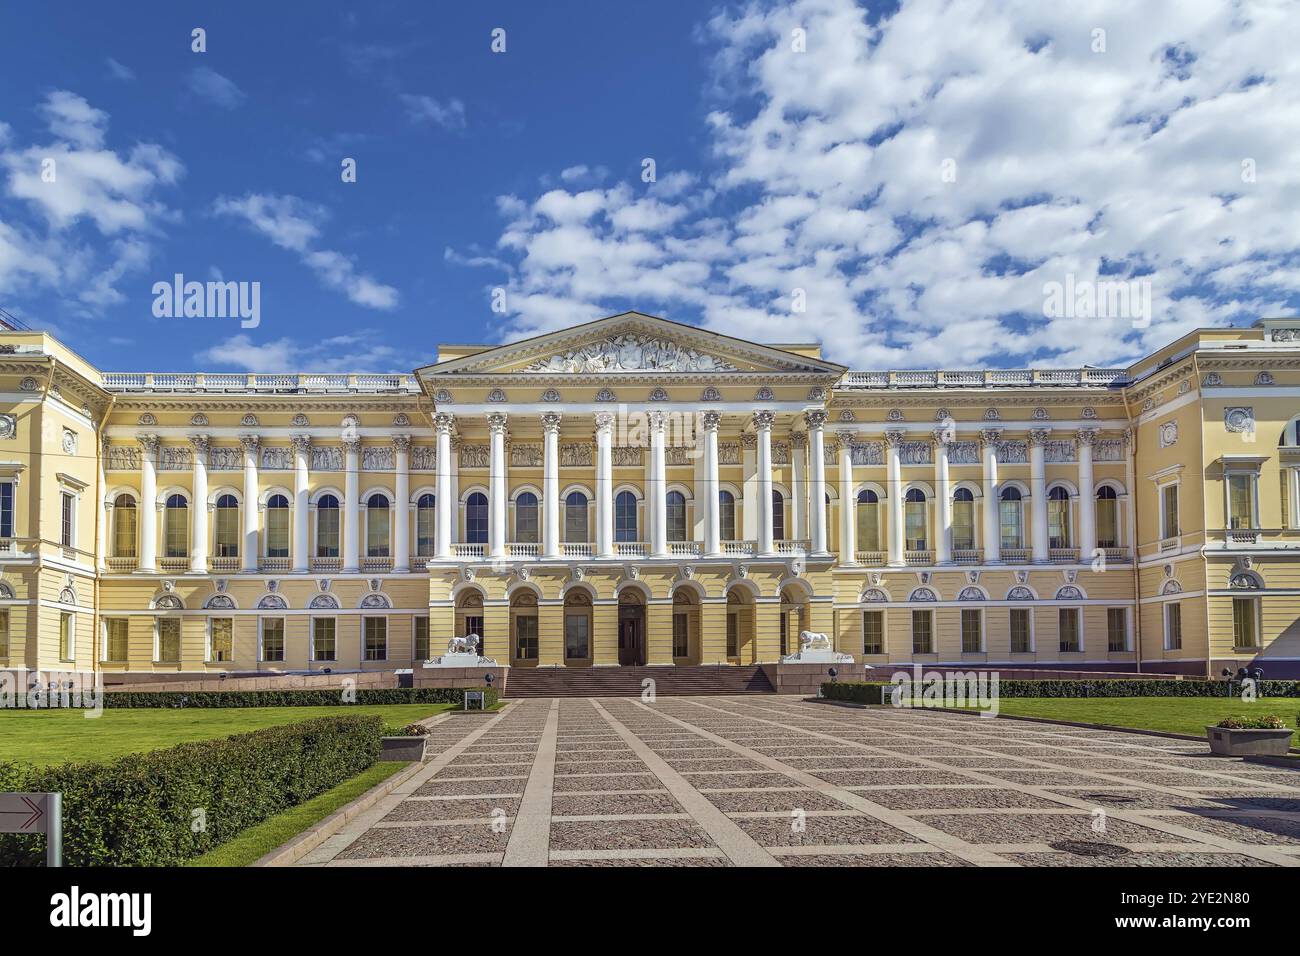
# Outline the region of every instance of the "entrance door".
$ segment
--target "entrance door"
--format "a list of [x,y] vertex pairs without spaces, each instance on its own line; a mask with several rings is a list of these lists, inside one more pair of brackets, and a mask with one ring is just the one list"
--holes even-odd
[[641,666],[645,664],[644,614],[642,607],[621,607],[618,622],[618,642],[619,664],[625,666]]

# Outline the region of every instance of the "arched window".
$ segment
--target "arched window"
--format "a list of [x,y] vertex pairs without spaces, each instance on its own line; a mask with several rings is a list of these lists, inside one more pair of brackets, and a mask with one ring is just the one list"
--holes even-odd
[[324,494],[318,501],[316,507],[316,556],[324,558],[338,558],[340,553],[340,505],[337,497],[331,494]]
[[1059,486],[1050,490],[1048,494],[1048,517],[1049,547],[1063,549],[1072,547],[1069,492],[1064,488]]
[[1023,521],[1023,504],[1021,492],[1016,487],[1006,487],[1001,490],[999,505],[1001,548],[1017,550],[1024,548]]
[[536,661],[538,657],[539,642],[537,597],[531,591],[522,590],[511,599],[511,626],[515,660],[527,660]]
[[435,519],[436,505],[435,496],[431,494],[423,494],[418,498],[416,506],[416,554],[420,557],[429,557],[435,554]]
[[773,489],[771,497],[773,539],[777,541],[785,540],[786,536],[785,527],[785,506],[784,497],[779,490]]
[[137,527],[137,510],[135,498],[127,494],[119,494],[114,502],[114,521],[113,552],[115,557],[130,558],[136,557]]
[[864,489],[857,494],[857,546],[861,551],[878,551],[880,538],[879,529],[879,497],[875,491]]
[[973,550],[975,546],[974,494],[967,488],[958,488],[953,495],[952,534],[952,546],[954,550]]
[[390,504],[386,494],[374,493],[367,500],[366,522],[367,534],[367,546],[366,553],[368,557],[390,557]]
[[538,500],[536,495],[530,492],[521,492],[515,500],[515,540],[520,543],[537,544],[539,539]]
[[686,502],[683,494],[676,491],[670,491],[666,496],[666,536],[668,541],[681,542],[686,540]]
[[910,551],[923,551],[927,549],[927,533],[926,498],[922,490],[914,488],[907,492],[905,499],[905,515],[906,549]]
[[735,498],[731,492],[724,490],[719,490],[719,535],[721,541],[735,541]]
[[289,501],[286,496],[277,493],[268,499],[266,513],[266,557],[289,557],[290,521]]
[[466,501],[465,525],[466,541],[473,544],[486,544],[488,540],[488,529],[489,523],[487,498],[482,492],[473,492]]
[[232,494],[223,494],[217,498],[214,517],[214,552],[216,557],[239,557],[239,503]]
[[569,493],[565,500],[565,541],[571,543],[585,543],[589,540],[588,533],[588,519],[589,509],[586,495],[577,491]]
[[1119,544],[1118,496],[1113,487],[1103,486],[1096,491],[1096,526],[1097,546],[1101,548],[1117,548]]
[[631,491],[623,491],[616,496],[615,507],[615,540],[619,542],[634,542],[638,540],[637,516],[637,498]]
[[182,494],[172,494],[165,501],[164,556],[170,558],[184,558],[189,554],[189,527],[188,502]]

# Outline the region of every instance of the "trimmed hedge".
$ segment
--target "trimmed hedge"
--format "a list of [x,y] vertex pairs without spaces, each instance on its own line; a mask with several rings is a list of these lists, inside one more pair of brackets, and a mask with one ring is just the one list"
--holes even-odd
[[[1096,698],[1119,697],[1167,697],[1224,698],[1230,696],[1228,683],[1223,681],[1154,680],[1136,678],[1088,681],[1083,679],[1045,680],[999,679],[998,696],[1005,698]],[[826,682],[821,685],[823,697],[866,703],[880,703],[879,699],[860,699],[852,694],[880,697],[879,688],[894,686],[890,684],[854,682]],[[1257,694],[1262,697],[1300,697],[1300,681],[1266,680],[1258,683]],[[1231,696],[1240,696],[1240,682],[1232,681]],[[847,688],[869,688],[873,690],[854,691]]]
[[[340,714],[218,739],[198,741],[105,762],[75,762],[45,767],[0,762],[0,790],[63,793],[63,857],[65,866],[174,866],[225,843],[247,828],[329,790],[373,765],[380,755],[383,723],[379,716]],[[0,866],[32,866],[44,863],[44,835],[4,834],[0,836]]]
[[882,703],[882,692],[887,685],[878,683],[848,682],[824,682],[821,686],[822,697],[826,699],[864,704],[873,704],[877,705]]
[[[121,691],[108,692],[103,695],[105,708],[222,708],[312,706],[348,706],[352,704],[395,704],[450,703],[463,706],[465,690],[452,688],[391,688],[387,689],[359,689],[354,692],[355,700],[345,701],[341,690],[309,689],[246,691],[157,691],[143,692]],[[498,701],[497,689],[477,688],[485,693],[486,707],[493,707]]]

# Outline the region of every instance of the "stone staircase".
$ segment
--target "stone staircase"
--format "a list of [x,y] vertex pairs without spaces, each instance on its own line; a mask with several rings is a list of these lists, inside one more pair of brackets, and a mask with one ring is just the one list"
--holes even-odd
[[511,668],[507,680],[505,698],[602,697],[641,697],[644,679],[653,679],[655,696],[722,696],[776,692],[763,668],[756,666],[706,665],[702,666],[666,666],[569,668],[565,667]]

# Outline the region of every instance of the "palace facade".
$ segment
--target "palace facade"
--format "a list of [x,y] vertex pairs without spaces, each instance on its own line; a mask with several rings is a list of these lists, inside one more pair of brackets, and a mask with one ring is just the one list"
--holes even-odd
[[768,663],[798,649],[799,631],[825,632],[860,663],[1213,674],[1255,663],[1274,677],[1300,671],[1300,320],[1263,320],[1254,327],[1195,331],[1126,369],[855,372],[821,358],[817,345],[759,345],[635,312],[502,346],[441,346],[436,364],[397,375],[102,372],[44,332],[0,331],[0,667],[135,674],[403,670],[443,651],[451,635],[482,634],[485,655],[513,667]]

